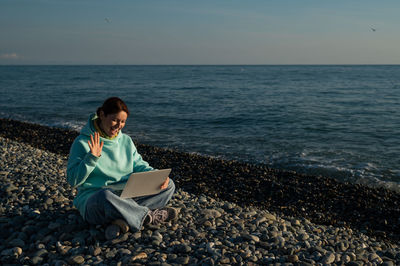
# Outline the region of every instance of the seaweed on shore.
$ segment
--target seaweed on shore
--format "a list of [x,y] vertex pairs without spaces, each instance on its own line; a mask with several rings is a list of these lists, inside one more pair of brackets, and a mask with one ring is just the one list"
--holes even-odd
[[[138,149],[144,158],[155,168],[173,168],[171,175],[177,186],[197,195],[204,194],[230,201],[243,205],[252,205],[260,207],[289,216],[303,217],[320,224],[345,226],[361,230],[370,235],[382,239],[396,241],[400,240],[400,194],[384,188],[371,188],[363,185],[339,182],[332,178],[326,177],[301,174],[295,172],[272,169],[267,166],[214,158],[136,143]],[[74,139],[78,136],[78,132],[65,129],[54,128],[7,119],[0,119],[0,136],[31,145],[38,148],[66,156]]]

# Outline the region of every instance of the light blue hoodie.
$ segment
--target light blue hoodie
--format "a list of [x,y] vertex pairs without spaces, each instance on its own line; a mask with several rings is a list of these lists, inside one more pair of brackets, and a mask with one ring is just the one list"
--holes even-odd
[[117,136],[113,139],[100,138],[104,143],[101,156],[97,157],[91,154],[88,142],[95,131],[94,124],[94,120],[98,117],[93,113],[89,118],[88,122],[82,129],[79,136],[75,139],[71,147],[67,167],[67,180],[70,185],[79,189],[73,203],[79,211],[83,218],[85,218],[86,202],[88,198],[96,192],[100,190],[105,186],[121,182],[126,182],[130,174],[134,172],[140,172],[154,170],[147,162],[143,160],[141,156],[137,151],[132,139],[128,135],[124,134],[120,131]]

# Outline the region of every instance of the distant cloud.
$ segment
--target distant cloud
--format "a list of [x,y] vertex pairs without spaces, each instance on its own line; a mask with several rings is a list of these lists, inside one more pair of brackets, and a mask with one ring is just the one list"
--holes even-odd
[[0,55],[0,59],[17,59],[21,57],[16,53],[4,53]]

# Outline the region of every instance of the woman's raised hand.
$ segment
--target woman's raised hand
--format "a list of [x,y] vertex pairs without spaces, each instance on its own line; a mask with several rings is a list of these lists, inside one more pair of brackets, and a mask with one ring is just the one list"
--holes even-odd
[[91,134],[90,136],[91,140],[89,141],[88,142],[89,147],[91,152],[94,156],[99,157],[101,156],[101,152],[104,144],[104,142],[101,142],[100,144],[100,136],[98,132],[95,132],[94,134],[94,138]]

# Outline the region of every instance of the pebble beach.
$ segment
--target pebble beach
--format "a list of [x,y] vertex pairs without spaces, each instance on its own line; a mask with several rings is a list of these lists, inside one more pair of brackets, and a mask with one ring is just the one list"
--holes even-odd
[[328,177],[302,175],[294,172],[271,169],[264,165],[254,165],[154,147],[136,143],[140,154],[155,168],[172,168],[171,178],[176,182],[177,190],[169,205],[181,209],[177,220],[167,224],[146,227],[138,232],[128,231],[113,239],[106,239],[104,226],[95,226],[87,224],[72,205],[76,190],[67,184],[65,173],[69,148],[77,132],[4,119],[0,120],[0,265],[156,265],[330,265],[400,265],[400,249],[398,242],[400,238],[400,197],[398,193],[382,188],[371,188],[360,185],[338,182]]

